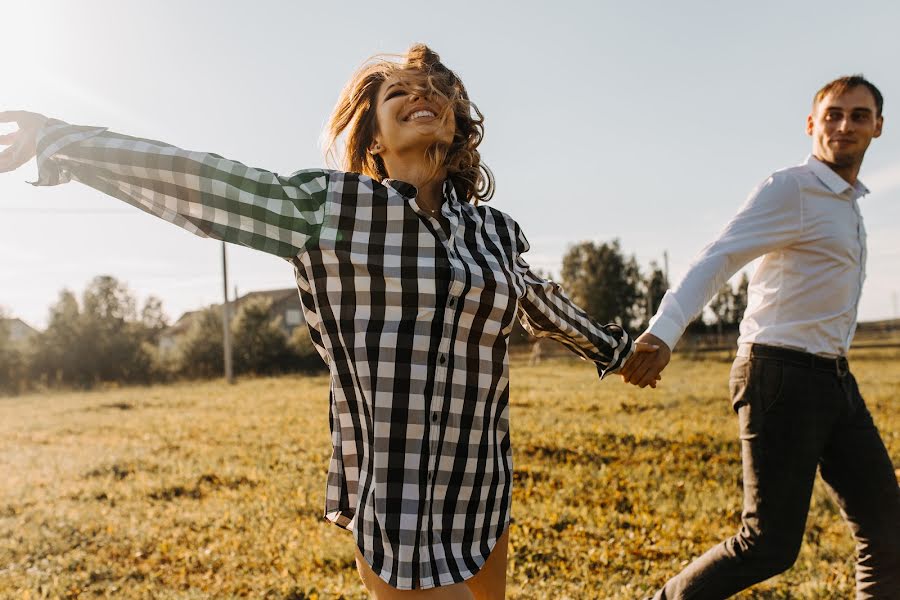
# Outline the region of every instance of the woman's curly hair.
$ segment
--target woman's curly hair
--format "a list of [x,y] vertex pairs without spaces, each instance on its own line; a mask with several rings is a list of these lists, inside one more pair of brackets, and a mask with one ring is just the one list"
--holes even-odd
[[343,160],[338,161],[344,170],[361,173],[380,181],[388,176],[381,157],[368,153],[377,131],[376,111],[378,91],[385,80],[393,75],[404,74],[413,88],[425,97],[438,97],[445,101],[444,113],[438,116],[446,119],[452,111],[455,120],[456,130],[451,144],[436,143],[428,148],[425,156],[435,173],[445,168],[459,196],[476,204],[490,199],[494,191],[494,177],[489,168],[481,162],[481,156],[477,149],[483,138],[483,115],[470,100],[463,84],[456,74],[441,63],[439,55],[423,44],[415,44],[402,56],[375,56],[358,70],[343,89],[329,121],[326,133],[326,152],[332,159],[336,158],[338,139],[343,133]]

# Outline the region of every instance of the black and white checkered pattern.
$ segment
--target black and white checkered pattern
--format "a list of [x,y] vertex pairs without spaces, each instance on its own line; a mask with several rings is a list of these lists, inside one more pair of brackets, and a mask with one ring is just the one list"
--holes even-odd
[[281,256],[292,262],[311,337],[332,373],[330,416],[333,446],[326,491],[325,518],[354,532],[356,542],[373,571],[399,589],[429,588],[464,581],[478,571],[509,522],[512,474],[509,428],[508,338],[516,314],[534,334],[555,338],[597,365],[600,375],[618,369],[633,349],[629,336],[616,325],[598,326],[555,285],[534,275],[522,255],[529,247],[516,222],[500,211],[459,201],[450,182],[444,186],[443,223],[418,208],[413,186],[399,181],[378,182],[358,174],[309,169],[284,178],[209,154],[189,152],[164,144],[53,121],[39,140],[39,185],[76,179],[200,235],[242,244]]

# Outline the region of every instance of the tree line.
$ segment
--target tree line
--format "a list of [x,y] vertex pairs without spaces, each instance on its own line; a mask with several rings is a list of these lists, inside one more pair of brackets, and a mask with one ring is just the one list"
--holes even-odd
[[[668,286],[666,275],[657,263],[651,261],[647,273],[641,270],[634,255],[626,256],[622,251],[618,240],[603,243],[583,242],[570,247],[563,258],[561,276],[562,283],[569,297],[600,323],[616,322],[634,333],[644,330],[660,305]],[[747,292],[749,280],[745,272],[735,288],[726,282],[709,304],[706,319],[702,313],[688,326],[688,333],[698,334],[711,333],[728,333],[737,329],[747,305]]]
[[[160,337],[169,324],[160,300],[151,296],[139,307],[134,295],[125,284],[110,276],[98,276],[91,281],[79,299],[69,290],[63,290],[55,304],[50,308],[47,328],[24,342],[12,342],[7,325],[0,319],[0,391],[15,393],[31,389],[62,387],[85,389],[106,383],[141,384],[186,379],[218,377],[223,373],[223,326],[221,307],[209,307],[195,316],[173,352],[160,350]],[[297,328],[289,339],[282,329],[279,316],[272,318],[269,299],[259,298],[244,303],[231,321],[234,365],[236,374],[268,374],[315,370],[324,368],[304,327]]]
[[[160,337],[169,324],[160,299],[150,296],[141,306],[125,284],[110,276],[98,276],[92,280],[79,298],[69,290],[62,291],[57,302],[50,308],[47,328],[26,342],[13,343],[4,322],[0,318],[0,391],[11,392],[50,387],[88,388],[109,382],[135,384],[221,376],[224,370],[222,316],[220,307],[207,308],[196,315],[173,352],[160,351]],[[645,328],[667,290],[666,274],[653,261],[644,273],[633,256],[623,254],[618,240],[603,243],[583,242],[571,246],[563,257],[560,280],[568,296],[600,323],[617,322],[635,334]],[[305,327],[297,327],[289,338],[282,329],[280,319],[270,314],[271,300],[260,298],[243,303],[231,322],[234,366],[236,374],[271,374],[325,369],[324,365],[313,346]],[[747,304],[747,278],[745,274],[736,290],[726,283],[710,304],[706,322],[699,318],[688,328],[692,333],[729,332],[736,328]],[[512,344],[530,343],[528,335],[517,322],[510,339]]]

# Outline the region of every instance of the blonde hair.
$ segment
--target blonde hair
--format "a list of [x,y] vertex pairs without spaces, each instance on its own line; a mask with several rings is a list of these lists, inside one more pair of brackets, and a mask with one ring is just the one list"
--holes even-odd
[[451,112],[455,120],[456,130],[451,144],[435,142],[426,150],[425,157],[434,173],[444,169],[461,199],[476,203],[489,200],[494,193],[494,177],[489,168],[483,164],[477,148],[484,136],[483,115],[469,99],[466,90],[458,76],[440,62],[439,55],[423,44],[415,44],[402,56],[376,56],[368,60],[353,76],[342,91],[328,123],[325,138],[326,153],[334,160],[337,156],[336,149],[340,135],[344,135],[344,148],[342,160],[336,161],[346,171],[362,173],[379,181],[389,176],[381,158],[368,152],[377,132],[376,108],[378,91],[385,80],[394,75],[403,74],[411,77],[415,89],[425,97],[438,97],[444,101],[445,107],[439,118],[449,118]]

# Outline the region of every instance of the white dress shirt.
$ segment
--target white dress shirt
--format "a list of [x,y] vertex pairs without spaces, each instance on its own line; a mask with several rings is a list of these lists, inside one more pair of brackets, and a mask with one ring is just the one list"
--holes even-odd
[[857,200],[870,191],[860,182],[851,185],[820,161],[810,155],[804,164],[778,171],[758,186],[716,239],[702,250],[678,285],[667,292],[648,330],[673,348],[689,323],[728,279],[747,263],[763,255],[763,259],[750,281],[747,308],[740,326],[739,344],[757,343],[791,348],[825,356],[846,356],[856,328],[857,308],[865,275],[866,235]]

